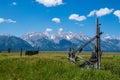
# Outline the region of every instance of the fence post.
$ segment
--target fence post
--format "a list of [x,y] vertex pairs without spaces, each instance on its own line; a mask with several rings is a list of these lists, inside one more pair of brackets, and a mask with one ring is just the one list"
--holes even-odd
[[21,47],[20,56],[22,56],[22,49]]

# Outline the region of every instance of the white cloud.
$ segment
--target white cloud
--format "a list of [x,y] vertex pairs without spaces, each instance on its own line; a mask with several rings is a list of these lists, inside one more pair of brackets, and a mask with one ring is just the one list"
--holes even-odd
[[53,30],[50,28],[46,28],[46,32],[51,32]]
[[86,17],[84,16],[80,16],[77,14],[71,14],[69,17],[70,20],[82,21],[86,19]]
[[100,17],[111,13],[111,11],[112,13],[114,9],[104,8],[100,8],[102,9],[96,10],[91,11],[88,15],[88,17],[94,16],[96,14],[97,17]]
[[59,34],[63,34],[64,33],[63,28],[58,28],[60,29],[56,32]]
[[3,22],[11,23],[15,23],[17,22],[11,19],[8,19],[0,18],[0,23],[5,23]]
[[109,14],[113,11],[113,9],[103,8],[99,9],[101,10],[96,11],[96,15],[101,17],[102,16]]
[[63,28],[59,28],[58,32],[59,30],[59,32],[63,32]]
[[116,10],[113,14],[118,17],[120,23],[120,10]]
[[58,23],[60,23],[60,18],[53,18],[52,21]]
[[0,18],[0,23],[2,23],[6,21],[2,18]]
[[39,2],[37,3],[42,4],[47,7],[50,7],[63,4],[62,0],[36,0],[36,2]]
[[12,5],[14,5],[14,6],[18,4],[15,2],[13,2]]

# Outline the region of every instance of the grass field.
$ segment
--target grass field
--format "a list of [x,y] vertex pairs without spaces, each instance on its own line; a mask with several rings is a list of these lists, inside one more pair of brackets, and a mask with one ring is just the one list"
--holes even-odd
[[[120,80],[120,56],[119,52],[118,54],[110,53],[112,54],[106,53],[105,52],[102,56],[101,66],[101,70],[89,69],[83,69],[79,67],[79,63],[75,64],[72,64],[68,63],[67,58],[67,54],[65,53],[55,53],[50,52],[46,53],[44,52],[42,52],[36,55],[31,56],[27,56],[23,55],[21,58],[20,55],[17,53],[0,53],[0,80]],[[87,58],[91,55],[89,54],[83,54],[83,57]]]

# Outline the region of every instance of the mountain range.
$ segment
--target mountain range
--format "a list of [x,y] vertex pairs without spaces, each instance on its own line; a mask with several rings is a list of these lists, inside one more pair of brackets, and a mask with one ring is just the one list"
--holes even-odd
[[[0,51],[5,50],[10,47],[11,49],[12,47],[13,51],[19,51],[21,47],[22,48],[25,50],[33,49],[37,49],[39,46],[39,50],[42,51],[66,51],[70,48],[68,47],[74,47],[76,49],[80,46],[84,44],[92,38],[92,37],[86,35],[80,32],[79,33],[65,32],[62,30],[57,31],[55,34],[50,34],[50,32],[33,32],[27,33],[23,35],[20,37],[18,37],[10,35],[0,35]],[[119,52],[120,50],[120,38],[118,37],[112,37],[108,35],[104,37],[102,37],[101,42],[101,49],[102,51]],[[85,51],[89,51],[93,50],[95,41],[92,42],[83,49]]]

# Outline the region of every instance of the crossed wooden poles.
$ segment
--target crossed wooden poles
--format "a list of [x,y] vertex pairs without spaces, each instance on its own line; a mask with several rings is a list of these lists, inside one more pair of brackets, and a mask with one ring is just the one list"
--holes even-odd
[[[75,63],[79,61],[83,61],[83,64],[80,65],[80,67],[87,68],[91,68],[92,66],[96,69],[100,69],[101,57],[102,52],[101,52],[100,37],[100,36],[102,33],[100,30],[100,25],[102,24],[99,24],[98,19],[97,17],[96,22],[96,35],[94,37],[84,44],[77,49],[75,51],[73,47],[70,48],[68,54],[68,60],[71,62]],[[89,44],[93,41],[96,40],[94,47],[94,52],[92,52],[92,54],[89,60],[87,60],[81,57],[80,54],[82,52],[83,48]],[[80,58],[80,60],[77,59]],[[78,54],[76,53],[79,52]]]

